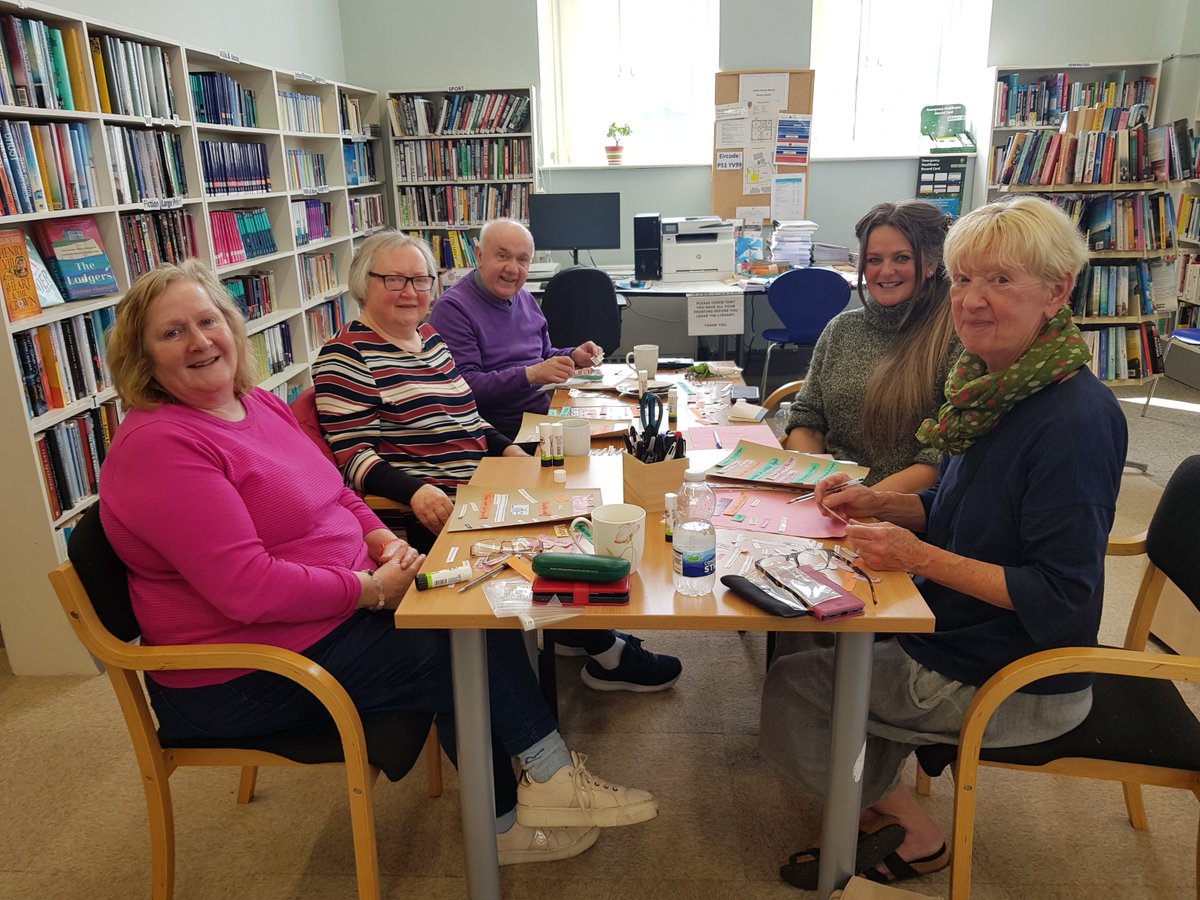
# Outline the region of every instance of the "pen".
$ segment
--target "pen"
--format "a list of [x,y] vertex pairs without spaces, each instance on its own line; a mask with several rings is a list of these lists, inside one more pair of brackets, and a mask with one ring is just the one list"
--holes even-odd
[[506,562],[501,562],[492,569],[485,573],[475,578],[459,587],[457,592],[461,593],[496,575],[501,571],[506,568]]
[[[865,477],[861,476],[860,477],[852,478],[826,491],[826,494],[836,493],[850,486],[864,483]],[[789,504],[800,502],[815,498],[815,491],[798,496],[786,502]]]
[[714,440],[715,445],[717,449],[723,449],[723,445],[720,439],[719,433],[714,430],[713,434]]

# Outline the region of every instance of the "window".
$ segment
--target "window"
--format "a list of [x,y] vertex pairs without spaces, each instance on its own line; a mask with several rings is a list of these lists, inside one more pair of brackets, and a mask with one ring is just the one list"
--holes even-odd
[[813,108],[813,154],[825,157],[851,156],[911,155],[919,151],[920,108],[932,104],[965,103],[969,121],[986,121],[990,97],[980,99],[978,86],[986,82],[984,73],[991,4],[970,0],[913,0],[901,4],[891,0],[813,0],[811,66],[816,71]]
[[718,68],[719,0],[539,0],[539,33],[544,161],[548,165],[605,165],[606,134],[611,123],[631,125],[633,135],[622,140],[626,164],[708,164],[712,157],[714,75]]

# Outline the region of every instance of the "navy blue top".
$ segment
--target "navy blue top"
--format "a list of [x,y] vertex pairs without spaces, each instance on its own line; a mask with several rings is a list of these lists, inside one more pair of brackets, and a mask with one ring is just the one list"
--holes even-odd
[[[935,633],[901,635],[902,648],[924,666],[958,681],[979,686],[1004,665],[1028,654],[1061,646],[1095,646],[1102,609],[1105,548],[1113,520],[1127,446],[1127,422],[1113,395],[1085,368],[1069,379],[1050,386],[1016,404],[990,433],[976,441],[964,454],[944,457],[938,484],[919,494],[927,515],[926,541],[958,555],[1003,566],[1006,584],[1014,609],[1008,611],[920,577],[915,580],[936,618]],[[1022,689],[1030,693],[1064,693],[1084,688],[1093,680],[1087,675],[1065,675],[1041,680]]]

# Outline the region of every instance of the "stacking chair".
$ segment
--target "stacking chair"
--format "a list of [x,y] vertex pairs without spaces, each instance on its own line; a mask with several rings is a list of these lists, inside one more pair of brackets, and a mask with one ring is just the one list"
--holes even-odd
[[[928,793],[928,776],[935,776],[956,758],[951,900],[966,900],[969,895],[975,809],[979,765],[1122,782],[1129,821],[1139,831],[1148,827],[1140,788],[1142,784],[1185,789],[1200,798],[1200,724],[1173,681],[1200,682],[1200,658],[1145,652],[1150,625],[1163,587],[1169,578],[1200,610],[1200,557],[1195,550],[1198,533],[1194,511],[1200,503],[1200,454],[1186,459],[1170,479],[1147,532],[1134,538],[1109,540],[1108,555],[1147,557],[1123,648],[1098,647],[1055,649],[1032,654],[1003,668],[980,688],[966,712],[958,746],[928,745],[918,749],[918,793]],[[981,748],[981,739],[990,716],[1006,697],[1028,684],[1050,675],[1095,672],[1092,712],[1077,728],[1058,738],[1033,745],[1003,748]],[[1200,875],[1200,837],[1198,833],[1196,865]]]
[[581,266],[574,266],[558,272],[547,282],[542,298],[542,311],[547,321],[551,345],[559,347],[575,347],[590,340],[598,344],[608,352],[613,352],[621,345],[621,323],[617,295],[609,275],[600,269]]
[[804,384],[804,379],[798,379],[784,384],[767,395],[762,405],[769,411],[773,411],[780,403],[794,396],[800,391]]
[[[181,766],[234,766],[242,768],[236,801],[247,804],[253,798],[258,766],[344,765],[360,900],[378,900],[380,891],[372,793],[380,769],[396,780],[409,771],[426,743],[432,719],[431,714],[391,712],[360,715],[342,686],[323,667],[296,653],[270,646],[251,644],[140,646],[129,643],[141,636],[127,588],[126,569],[104,535],[96,503],[83,514],[72,534],[68,550],[70,558],[48,576],[77,636],[92,655],[102,662],[113,685],[134,746],[146,799],[152,847],[152,898],[170,900],[174,890],[175,863],[173,814],[169,777]],[[230,668],[265,670],[289,679],[313,693],[329,712],[332,720],[324,726],[302,728],[256,737],[168,742],[159,739],[138,672]]]
[[760,396],[766,396],[767,377],[772,353],[775,348],[790,345],[811,348],[829,321],[846,307],[850,297],[850,287],[841,275],[829,269],[804,268],[791,270],[777,277],[768,288],[767,297],[770,307],[783,324],[783,328],[771,328],[763,331],[762,336],[768,343],[760,386]]
[[[1168,377],[1165,372],[1167,361],[1172,349],[1177,343],[1200,349],[1200,328],[1177,328],[1167,338],[1166,347],[1163,353],[1163,364],[1164,372],[1161,377]],[[1158,386],[1159,378],[1154,378],[1151,382],[1140,416],[1144,417]]]

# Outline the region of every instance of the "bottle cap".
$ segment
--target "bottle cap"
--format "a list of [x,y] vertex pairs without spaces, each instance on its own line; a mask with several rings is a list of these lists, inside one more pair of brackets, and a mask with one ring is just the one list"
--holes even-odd
[[684,482],[705,482],[705,474],[704,470],[698,469],[689,469],[685,471]]
[[676,494],[673,492],[667,492],[664,496],[664,508],[668,510],[675,508],[676,498]]
[[556,468],[553,474],[554,483],[565,484],[567,479],[565,468]]

